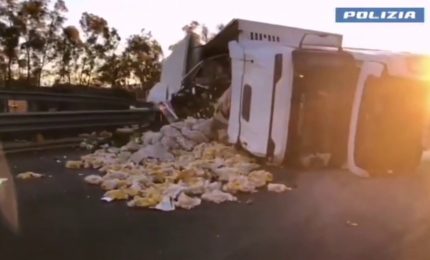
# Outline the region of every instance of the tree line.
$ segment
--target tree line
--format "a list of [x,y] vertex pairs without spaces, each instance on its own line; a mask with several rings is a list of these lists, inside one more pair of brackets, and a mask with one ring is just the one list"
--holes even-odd
[[85,12],[80,19],[79,28],[66,25],[66,15],[68,10],[64,0],[57,0],[53,3],[48,0],[0,0],[0,87],[17,86],[66,85],[126,87],[135,86],[147,90],[159,80],[161,68],[162,49],[159,43],[152,37],[151,33],[143,29],[139,32],[127,38],[124,45],[120,49],[121,37],[117,29],[111,27],[106,19],[97,15]]

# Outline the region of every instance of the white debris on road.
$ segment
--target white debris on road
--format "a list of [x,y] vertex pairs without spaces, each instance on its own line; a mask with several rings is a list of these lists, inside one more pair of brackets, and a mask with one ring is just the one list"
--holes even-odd
[[106,192],[102,198],[102,200],[105,200],[109,202],[115,200],[126,200],[129,198],[129,194],[123,190],[110,190]]
[[17,174],[16,178],[25,180],[30,179],[35,179],[44,177],[44,175],[42,174],[37,173],[29,171],[27,172],[25,172]]
[[7,181],[9,180],[6,178],[0,178],[0,186]]
[[186,193],[181,193],[178,198],[177,203],[176,201],[175,205],[181,208],[188,209],[188,210],[193,208],[201,204],[201,199],[196,197],[191,197],[185,194]]
[[237,201],[237,198],[231,194],[220,190],[215,189],[215,190],[205,192],[202,196],[202,199],[208,201],[213,202],[217,204],[228,201]]
[[89,175],[84,178],[84,181],[90,184],[96,185],[100,184],[103,180],[101,176],[97,175]]
[[287,191],[292,190],[291,188],[286,186],[287,185],[282,184],[278,184],[272,183],[270,184],[268,184],[268,191],[280,193]]
[[358,227],[358,223],[353,221],[347,220],[346,223],[346,225],[353,227]]
[[[82,156],[80,161],[70,161],[65,165],[69,168],[90,168],[97,169],[103,175],[90,175],[85,177],[85,181],[90,184],[99,185],[101,189],[105,190],[102,200],[108,201],[125,200],[129,207],[140,207],[151,208],[163,211],[172,211],[178,208],[191,209],[200,205],[203,200],[215,203],[232,202],[239,201],[234,194],[241,193],[253,193],[273,181],[273,174],[262,169],[255,159],[231,146],[214,141],[216,137],[211,128],[212,124],[211,119],[199,119],[189,118],[183,121],[163,126],[158,133],[149,131],[143,133],[140,138],[134,138],[126,145],[120,148],[114,147],[104,147],[90,154]],[[275,189],[288,189],[280,187],[275,185]]]

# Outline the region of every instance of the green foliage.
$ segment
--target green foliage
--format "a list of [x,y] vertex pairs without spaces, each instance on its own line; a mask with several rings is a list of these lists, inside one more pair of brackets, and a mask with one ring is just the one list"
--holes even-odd
[[141,34],[138,34],[130,36],[127,41],[127,46],[123,54],[130,69],[133,76],[139,80],[140,85],[143,90],[147,91],[159,80],[161,72],[161,65],[160,61],[162,56],[162,49],[160,45],[152,36],[150,32],[145,32],[145,30],[141,30]]
[[39,86],[45,81],[50,81],[59,84],[65,83],[91,86],[110,85],[115,87],[136,86],[143,90],[148,90],[160,78],[162,50],[158,42],[147,32],[143,30],[138,34],[132,35],[125,40],[125,46],[121,46],[121,38],[117,30],[109,25],[107,20],[97,15],[85,12],[80,19],[79,28],[66,24],[67,5],[63,0],[22,0],[0,0],[0,86],[23,84]]

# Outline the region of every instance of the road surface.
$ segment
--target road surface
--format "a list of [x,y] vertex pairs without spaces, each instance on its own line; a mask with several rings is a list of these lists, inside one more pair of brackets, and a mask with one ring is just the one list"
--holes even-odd
[[38,180],[16,181],[22,232],[17,236],[12,235],[4,227],[0,227],[0,260],[29,259],[59,260],[64,259],[113,259],[117,260],[152,259],[232,259],[271,259],[366,259],[385,260],[402,259],[426,260],[430,258],[430,174],[424,170],[418,175],[381,177],[370,179],[361,179],[342,171],[321,171],[296,173],[280,169],[275,178],[296,187],[293,191],[283,194],[261,192],[248,196],[240,196],[242,202],[252,198],[252,203],[228,203],[217,205],[208,203],[189,211],[183,210],[167,213],[144,209],[129,209],[123,202],[109,203],[100,201],[101,191],[84,183],[78,173],[89,174],[91,170],[78,171],[66,169],[57,160],[64,162],[64,154],[69,159],[77,158],[82,152],[70,150],[58,150],[39,153],[16,154],[9,156],[10,165],[14,174],[29,170],[46,174],[52,177]]

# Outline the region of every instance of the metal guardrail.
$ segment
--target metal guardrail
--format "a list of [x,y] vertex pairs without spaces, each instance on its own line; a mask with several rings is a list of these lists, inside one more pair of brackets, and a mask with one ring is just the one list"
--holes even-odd
[[90,94],[70,93],[61,93],[38,91],[18,90],[14,90],[0,89],[0,99],[30,100],[41,101],[69,102],[86,103],[94,103],[108,105],[134,105],[140,103],[131,98],[121,97],[114,97],[103,95]]
[[139,109],[137,110],[105,110],[83,111],[40,112],[16,113],[0,113],[0,134],[9,133],[30,132],[52,130],[60,130],[84,128],[89,129],[93,127],[106,127],[130,125],[135,124],[143,126],[147,126],[154,122],[158,114],[156,110],[152,109]]
[[33,142],[29,141],[23,142],[7,142],[3,143],[3,149],[4,153],[9,154],[24,152],[35,151],[45,150],[52,149],[57,149],[73,147],[78,147],[84,138],[76,137],[69,138],[63,138],[55,140],[49,140],[41,142]]

